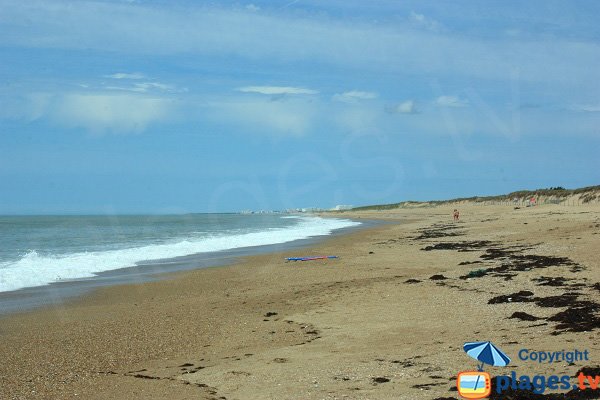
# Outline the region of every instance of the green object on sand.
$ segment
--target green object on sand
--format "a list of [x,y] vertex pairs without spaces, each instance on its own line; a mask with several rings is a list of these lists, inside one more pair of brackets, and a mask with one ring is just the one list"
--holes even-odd
[[468,278],[473,278],[485,276],[487,273],[487,269],[479,269],[471,271],[465,276]]

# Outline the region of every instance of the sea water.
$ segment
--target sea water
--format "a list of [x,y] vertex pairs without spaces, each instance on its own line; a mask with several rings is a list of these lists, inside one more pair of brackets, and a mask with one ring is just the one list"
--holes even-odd
[[14,291],[19,289],[47,285],[51,283],[94,277],[98,273],[129,267],[151,265],[154,261],[164,263],[171,259],[196,254],[283,243],[329,234],[339,229],[361,224],[347,219],[327,219],[310,216],[289,216],[278,214],[188,214],[184,215],[89,216],[0,216],[0,292]]

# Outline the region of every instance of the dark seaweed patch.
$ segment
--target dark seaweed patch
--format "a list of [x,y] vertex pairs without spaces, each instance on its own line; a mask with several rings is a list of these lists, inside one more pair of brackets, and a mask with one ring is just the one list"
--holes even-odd
[[389,382],[390,382],[390,380],[389,378],[381,377],[376,377],[371,380],[376,384],[384,383]]
[[570,266],[575,264],[573,261],[566,257],[543,256],[541,255],[511,255],[509,259],[513,262],[514,269],[520,271],[537,268],[545,268],[557,266]]
[[390,362],[401,365],[403,368],[407,368],[411,367],[415,365],[415,363],[409,360],[403,360],[405,361],[398,360],[394,360]]
[[430,227],[417,230],[421,234],[413,238],[413,240],[417,240],[437,238],[444,237],[454,237],[464,235],[462,232],[452,232],[458,227],[454,225],[447,225],[435,224]]
[[535,304],[541,307],[551,307],[555,308],[559,307],[576,306],[579,302],[577,299],[580,293],[565,293],[561,295],[551,296],[540,298],[535,298]]
[[[557,331],[570,332],[585,332],[600,328],[600,317],[597,313],[600,308],[600,304],[590,301],[577,301],[575,304],[549,318],[547,321],[558,322],[555,328]],[[560,332],[555,333],[559,334]]]
[[488,248],[484,254],[480,256],[481,259],[488,260],[493,260],[506,258],[521,250],[513,250],[505,248]]
[[444,385],[446,383],[427,383],[423,384],[417,384],[410,387],[424,390],[429,390],[431,387],[436,386]]
[[514,302],[530,302],[535,300],[530,296],[533,296],[533,292],[529,291],[521,291],[511,294],[497,296],[489,300],[487,304],[496,304]]
[[525,321],[535,321],[541,319],[539,318],[524,312],[515,312],[508,318],[515,319],[519,319]]
[[532,280],[536,282],[538,282],[538,286],[547,286],[558,287],[565,286],[567,281],[573,280],[562,277],[549,277],[543,276]]
[[535,255],[528,255],[512,254],[508,256],[507,261],[503,262],[500,266],[492,268],[489,270],[498,273],[515,272],[528,271],[534,269],[546,268],[560,266],[576,265],[573,261],[566,257],[559,257]]
[[[513,294],[497,296],[489,300],[487,304],[492,304],[524,302],[534,302],[538,307],[553,308],[561,308],[566,307],[566,309],[546,319],[548,322],[557,322],[553,335],[558,335],[564,332],[585,332],[600,328],[600,304],[592,301],[584,300],[578,300],[582,293],[573,292],[560,295],[541,297],[533,297],[532,291],[521,291]],[[515,312],[508,318],[514,318],[529,321],[534,321],[542,319],[523,312]]]
[[[500,266],[494,267],[488,269],[493,275],[503,277],[507,280],[511,280],[515,276],[517,272],[528,271],[534,269],[562,266],[569,266],[567,265],[578,266],[573,261],[565,257],[560,257],[533,255],[510,254],[503,258],[505,259]],[[559,280],[551,281],[551,285],[561,283],[560,278]]]
[[160,380],[161,378],[159,377],[147,375],[139,374],[133,374],[135,375],[130,375],[136,378],[146,379],[153,380]]
[[460,252],[464,252],[477,251],[489,246],[493,242],[483,240],[485,241],[473,241],[451,242],[444,242],[431,245],[421,249],[425,251],[440,250],[456,250]]
[[443,275],[439,274],[435,274],[437,275],[433,275],[428,279],[433,280],[444,280],[449,279]]

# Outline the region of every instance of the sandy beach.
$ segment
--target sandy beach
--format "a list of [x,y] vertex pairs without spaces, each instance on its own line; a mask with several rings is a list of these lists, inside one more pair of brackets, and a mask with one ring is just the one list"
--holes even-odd
[[[462,345],[469,341],[493,341],[514,360],[507,368],[488,368],[491,374],[574,374],[583,367],[600,366],[600,264],[598,258],[600,226],[600,205],[572,206],[546,205],[516,209],[511,206],[481,206],[462,204],[460,222],[452,222],[453,205],[380,211],[346,212],[341,215],[346,218],[387,220],[387,224],[332,238],[299,253],[272,254],[248,257],[233,265],[173,274],[158,282],[102,288],[63,305],[5,317],[0,322],[0,398],[5,399],[456,399],[456,373],[476,368],[477,363],[463,352]],[[521,360],[516,356],[521,349],[540,351],[589,350],[590,360],[549,364]],[[284,257],[331,253],[341,258],[306,262],[284,262]]]
[[581,1],[149,0],[0,0],[0,400],[545,400],[600,400],[600,1]]

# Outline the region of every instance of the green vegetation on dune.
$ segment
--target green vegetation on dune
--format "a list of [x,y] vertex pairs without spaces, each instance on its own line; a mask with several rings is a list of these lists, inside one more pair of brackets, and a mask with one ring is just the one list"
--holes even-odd
[[418,206],[432,206],[462,202],[472,202],[476,203],[491,202],[509,202],[513,201],[522,202],[527,201],[532,198],[538,199],[542,198],[551,200],[548,202],[559,202],[570,197],[578,195],[583,204],[600,199],[600,185],[572,189],[566,189],[562,187],[553,187],[542,189],[517,191],[502,195],[488,196],[477,196],[445,200],[429,201],[405,201],[397,203],[356,207],[351,210],[355,211],[378,210],[387,210],[405,207]]

